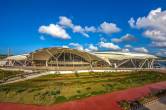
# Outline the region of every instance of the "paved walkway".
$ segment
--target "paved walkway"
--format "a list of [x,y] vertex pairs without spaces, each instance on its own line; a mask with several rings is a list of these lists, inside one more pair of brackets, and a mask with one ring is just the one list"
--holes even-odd
[[[76,72],[78,73],[93,72],[91,71],[96,72],[129,72],[137,70],[137,71],[141,70],[139,71],[155,71],[163,73],[166,73],[166,69],[165,68],[161,68],[159,69],[144,69],[146,70],[138,69],[121,69],[117,70],[113,69],[107,70],[85,70],[69,71],[57,71],[59,72],[55,71],[50,71],[39,73],[33,73],[32,71],[28,70],[23,70],[26,72],[31,72],[31,74],[24,75],[24,78],[19,76],[8,79],[6,82],[2,83],[0,83],[0,85],[3,85],[13,83],[27,80],[31,79],[45,75],[54,74],[58,74],[56,73],[61,74],[72,74]],[[8,70],[6,69],[4,68],[4,70]]]
[[153,102],[145,106],[147,109],[141,109],[139,110],[147,110],[148,109],[149,110],[166,110],[166,95],[165,97],[161,97],[158,101]]
[[0,103],[0,110],[122,110],[116,102],[120,101],[121,100],[127,99],[128,100],[132,100],[146,95],[151,92],[161,89],[166,89],[166,81],[164,82],[162,82],[153,84],[149,84],[142,87],[133,88],[116,92],[91,97],[80,100],[72,101],[64,103],[47,106],[28,105],[22,104],[4,103]]

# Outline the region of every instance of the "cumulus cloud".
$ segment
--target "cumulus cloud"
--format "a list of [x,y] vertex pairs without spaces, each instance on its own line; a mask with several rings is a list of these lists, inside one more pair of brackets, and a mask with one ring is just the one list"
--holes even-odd
[[165,38],[166,33],[159,30],[146,30],[144,33],[144,35],[153,40],[154,41],[160,42],[165,41],[166,41],[166,36]]
[[64,26],[71,27],[72,29],[73,25],[72,20],[64,16],[60,16],[59,19],[59,24]]
[[98,49],[98,47],[93,45],[94,44],[87,44],[90,45],[86,48],[84,48],[81,44],[77,43],[70,43],[69,46],[71,46],[73,48],[80,50],[90,52],[99,50]]
[[46,25],[40,26],[38,31],[41,33],[50,35],[57,38],[66,39],[70,39],[70,37],[68,33],[59,25],[55,24],[57,25],[51,24],[47,26],[44,26]]
[[40,29],[38,29],[40,33],[51,35],[51,36],[63,39],[69,39],[70,37],[68,33],[67,34],[66,29],[70,29],[74,32],[72,33],[78,33],[86,37],[89,37],[89,33],[101,33],[110,34],[115,33],[120,31],[120,29],[116,24],[112,23],[104,22],[98,26],[97,27],[93,26],[82,26],[78,24],[74,24],[72,20],[72,19],[69,18],[65,16],[61,16],[60,15],[59,20],[57,23],[48,25],[48,26],[43,25],[38,28]]
[[98,49],[98,47],[93,45],[94,44],[89,44],[89,48],[87,48],[91,51],[97,51]]
[[61,25],[72,29],[74,33],[79,33],[86,37],[88,37],[90,36],[86,33],[89,32],[94,32],[95,28],[96,27],[90,26],[92,27],[87,27],[87,25],[84,29],[82,26],[73,24],[73,23],[71,19],[64,16],[60,16],[59,18],[59,22],[57,22]]
[[113,50],[120,50],[121,48],[117,45],[114,44],[110,42],[105,42],[101,41],[100,43],[99,41],[99,46],[103,48],[105,48]]
[[73,26],[72,30],[73,28],[73,32],[78,33],[80,33],[86,37],[88,37],[90,36],[86,33],[84,27],[83,29],[80,25],[77,25]]
[[166,42],[152,42],[152,46],[162,48],[166,48]]
[[126,48],[121,50],[123,51],[121,52],[130,52],[130,50]]
[[128,44],[124,46],[126,47],[124,48],[132,48],[132,46]]
[[112,42],[118,43],[126,41],[136,41],[136,39],[133,35],[129,34],[127,34],[125,35],[120,38],[114,38],[113,37]]
[[164,56],[165,58],[166,54],[166,49],[161,49],[155,54],[158,56]]
[[166,10],[161,11],[163,10],[160,8],[156,8],[158,9],[152,10],[150,11],[148,15],[143,17],[140,17],[135,21],[132,17],[129,21],[130,26],[138,29],[144,29],[145,31],[144,30],[144,35],[149,38],[154,42],[159,43],[157,44],[162,43],[163,45],[165,41],[166,43]]
[[85,26],[85,31],[88,32],[96,32],[98,30],[93,26],[89,26],[91,27]]
[[107,42],[107,38],[106,40],[103,36],[102,38],[101,36],[100,41]]
[[91,50],[87,48],[85,48],[84,51],[89,52],[91,52]]
[[116,24],[112,23],[103,22],[100,26],[99,29],[99,31],[104,33],[109,34],[115,33],[120,31],[120,30],[119,26],[118,28]]
[[142,47],[138,47],[133,49],[135,52],[144,53],[148,53],[149,52],[146,48]]
[[65,45],[61,46],[64,48],[69,48],[69,46]]
[[82,45],[78,43],[70,43],[69,46],[71,46],[76,49],[83,51],[84,49]]
[[134,25],[135,21],[133,17],[131,18],[130,19],[128,22],[130,26],[130,27],[134,28],[135,27],[135,23]]

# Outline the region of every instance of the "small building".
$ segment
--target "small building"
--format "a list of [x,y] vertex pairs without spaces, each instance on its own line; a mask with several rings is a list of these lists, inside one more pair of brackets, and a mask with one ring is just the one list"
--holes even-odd
[[27,66],[31,63],[30,62],[29,63],[27,59],[29,54],[24,54],[20,55],[10,56],[4,59],[4,61],[8,62],[6,64],[6,66]]

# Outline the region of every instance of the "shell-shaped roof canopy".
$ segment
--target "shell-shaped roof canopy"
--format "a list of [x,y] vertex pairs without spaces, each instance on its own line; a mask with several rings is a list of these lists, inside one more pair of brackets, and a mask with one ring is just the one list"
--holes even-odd
[[27,60],[27,56],[30,54],[24,54],[20,55],[10,56],[6,58],[4,59],[6,60],[17,60],[15,61]]
[[99,57],[106,58],[114,60],[118,60],[129,59],[156,59],[157,57],[153,55],[144,53],[139,53],[125,52],[110,52],[106,51],[108,52],[95,52],[93,53]]
[[133,59],[156,59],[157,57],[153,55],[144,53],[139,53],[123,52],[114,52],[110,51],[102,52],[92,52],[92,53],[80,50],[69,48],[55,47],[51,47],[53,48],[47,48],[39,49],[35,51],[30,53],[31,54],[26,54],[20,55],[10,56],[4,59],[7,60],[49,60],[50,58],[51,57],[57,54],[58,53],[63,53],[63,52],[75,54],[84,58],[85,60],[90,62],[91,61],[104,61],[108,63],[109,63],[109,60],[116,60]]
[[92,60],[100,61],[104,61],[103,59],[99,57],[94,54],[87,52],[75,49],[69,48],[55,47],[51,47],[53,48],[45,48],[37,50],[31,53],[30,54],[28,59],[31,60],[49,60],[50,58],[51,57],[57,54],[57,53],[61,53],[65,52],[66,53],[70,53],[75,54],[82,57],[87,61],[94,61]]

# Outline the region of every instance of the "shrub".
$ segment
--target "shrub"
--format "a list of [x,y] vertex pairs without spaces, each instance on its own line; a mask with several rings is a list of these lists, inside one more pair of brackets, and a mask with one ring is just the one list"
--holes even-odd
[[95,95],[106,93],[104,92],[106,91],[94,91],[90,94]]
[[32,88],[28,90],[28,92],[32,92],[41,90],[41,88]]
[[87,97],[86,94],[81,94],[77,95],[74,95],[69,98],[69,100],[78,99],[82,98]]
[[81,93],[81,91],[79,90],[75,91],[78,93]]
[[50,94],[50,92],[49,91],[45,91],[45,92],[41,94],[44,96],[46,96]]
[[57,95],[56,91],[51,91],[50,94],[56,96]]
[[57,90],[55,91],[58,96],[61,92],[60,90],[59,90]]
[[0,91],[8,93],[10,90],[10,88],[8,87],[2,86],[1,88],[0,86]]
[[119,102],[119,105],[125,110],[129,110],[130,108],[130,104],[125,100],[123,100]]
[[57,97],[56,98],[56,102],[63,102],[67,101],[67,98],[64,96],[59,96]]
[[27,88],[17,87],[16,89],[16,93],[20,93],[25,91],[26,89]]
[[92,87],[87,87],[86,90],[90,90],[91,88]]

